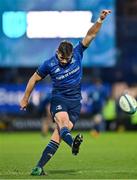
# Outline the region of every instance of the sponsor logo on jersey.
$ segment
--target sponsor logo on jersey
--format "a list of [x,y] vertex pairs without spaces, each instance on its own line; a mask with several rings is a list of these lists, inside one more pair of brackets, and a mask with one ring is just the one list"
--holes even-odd
[[80,70],[80,66],[77,67],[71,71],[65,74],[55,78],[58,80],[61,80],[75,73],[79,70]]

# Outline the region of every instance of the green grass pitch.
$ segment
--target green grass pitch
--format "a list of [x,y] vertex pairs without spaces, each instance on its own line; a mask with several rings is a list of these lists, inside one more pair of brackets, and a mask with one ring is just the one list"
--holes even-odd
[[[45,168],[48,174],[47,176],[36,177],[30,176],[31,169],[34,167],[42,152],[46,144],[48,143],[50,136],[43,138],[40,133],[0,133],[0,179],[64,179],[133,179],[137,178],[137,133],[105,133],[101,134],[98,138],[93,138],[90,134],[90,132],[83,132],[84,137],[84,141],[81,147],[80,154],[77,156],[72,156],[70,149],[63,141],[58,151]],[[77,133],[73,133],[74,136]]]

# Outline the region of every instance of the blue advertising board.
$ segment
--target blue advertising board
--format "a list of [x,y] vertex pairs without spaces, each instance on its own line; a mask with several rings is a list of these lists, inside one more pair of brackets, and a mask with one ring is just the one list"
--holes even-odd
[[[19,103],[24,93],[25,88],[26,86],[25,84],[21,85],[13,84],[0,84],[0,113],[11,114],[16,114],[20,115],[23,113],[28,113],[28,111],[23,112],[20,109]],[[102,85],[98,87],[95,85],[87,84],[83,84],[82,87],[82,104],[81,113],[84,114],[91,114],[94,110],[95,103],[97,102],[98,105],[102,107],[103,104],[108,96],[110,92],[110,86],[108,85]],[[51,84],[38,84],[34,90],[33,91],[30,100],[30,104],[32,104],[35,108],[40,110],[43,102],[44,101],[50,102],[49,101],[51,95],[51,91],[52,89]]]
[[[64,0],[56,0],[53,1],[49,0],[44,1],[42,0],[37,1],[29,0],[23,0],[19,1],[13,0],[4,0],[1,5],[0,14],[1,18],[0,29],[0,34],[1,38],[0,45],[0,67],[36,67],[46,59],[53,55],[56,51],[58,45],[64,38],[59,37],[51,38],[45,37],[47,38],[29,38],[27,34],[28,24],[28,13],[35,11],[39,12],[43,12],[68,11],[66,12],[75,11],[87,11],[92,13],[91,22],[95,22],[98,17],[101,10],[104,9],[111,9],[112,13],[104,22],[101,30],[94,41],[92,43],[89,48],[85,51],[84,55],[83,66],[86,67],[92,67],[96,66],[101,67],[110,67],[115,65],[116,61],[115,35],[115,0],[108,0],[110,1],[102,0],[98,0],[94,1],[88,0],[85,1],[81,0],[73,1],[75,0]],[[72,37],[72,38],[66,36],[65,38],[71,41],[75,45],[81,38]],[[58,26],[58,21],[55,30]],[[52,22],[50,20],[50,25]],[[85,22],[86,24],[86,17]],[[84,21],[83,24],[84,27]]]

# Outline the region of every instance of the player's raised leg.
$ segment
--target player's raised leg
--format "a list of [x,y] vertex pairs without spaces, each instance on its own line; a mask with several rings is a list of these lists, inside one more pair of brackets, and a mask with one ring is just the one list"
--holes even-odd
[[72,146],[72,153],[73,155],[77,155],[79,153],[79,149],[81,144],[83,141],[83,136],[80,134],[78,134],[74,139]]
[[83,136],[80,134],[79,134],[73,139],[72,135],[71,135],[70,131],[73,127],[73,123],[69,120],[69,117],[67,112],[59,112],[55,114],[55,120],[59,127],[60,131],[60,136],[72,149],[72,153],[73,155],[77,155],[79,152],[79,148],[83,140]]
[[73,125],[71,121],[69,119],[68,113],[64,111],[63,112],[59,112],[55,114],[55,118],[54,118],[56,123],[57,123],[58,126],[60,131],[60,135],[61,139],[62,139],[71,147],[72,147],[73,139],[71,134],[70,131],[73,127]]

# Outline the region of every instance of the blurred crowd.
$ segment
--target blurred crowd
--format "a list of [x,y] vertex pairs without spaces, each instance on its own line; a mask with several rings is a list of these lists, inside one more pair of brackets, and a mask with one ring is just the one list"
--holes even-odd
[[[92,72],[93,77],[86,76],[87,72],[88,71],[84,71],[85,75],[82,84],[82,99],[81,104],[82,102],[81,114],[79,123],[82,123],[82,125],[78,127],[81,129],[88,129],[92,130],[97,134],[103,131],[110,130],[110,131],[137,130],[137,114],[131,116],[127,114],[120,109],[118,101],[121,94],[127,92],[133,96],[137,98],[137,84],[133,83],[134,84],[129,84],[124,81],[109,82],[102,79],[97,72]],[[32,95],[28,109],[24,112],[18,111],[14,111],[17,106],[13,108],[10,100],[10,109],[11,111],[7,112],[0,109],[1,113],[0,124],[0,129],[22,129],[20,130],[29,129],[41,129],[43,135],[47,134],[49,130],[52,131],[54,127],[54,123],[52,121],[50,113],[50,107],[51,87],[50,80],[47,78],[41,82],[39,87]],[[25,72],[22,76],[22,70],[18,70],[14,73],[19,73],[16,75],[11,71],[14,75],[9,77],[8,78],[6,83],[6,76],[5,81],[0,84],[0,89],[5,86],[1,85],[9,83],[8,86],[9,88],[11,84],[17,87],[23,84],[25,85],[31,74],[34,70],[30,69],[30,71],[26,70],[26,74]],[[43,87],[47,87],[47,89],[43,89]],[[23,125],[26,121],[27,125]],[[0,104],[2,106],[2,100]]]
[[[137,98],[137,52],[136,48],[137,40],[137,0],[117,0],[116,3],[116,49],[117,61],[115,66],[111,67],[96,67],[84,68],[82,84],[82,104],[81,115],[79,123],[82,126],[77,126],[86,129],[92,129],[98,132],[106,130],[116,130],[120,131],[127,130],[132,130],[137,129],[137,113],[131,116],[123,112],[119,107],[118,101],[120,96],[123,92],[127,92]],[[40,91],[41,87],[33,94],[27,111],[22,114],[19,110],[17,113],[17,103],[19,100],[12,92],[11,96],[10,93],[11,89],[16,93],[18,89],[18,86],[23,85],[22,91],[30,77],[35,71],[37,67],[13,67],[15,66],[8,67],[4,67],[0,66],[0,111],[1,115],[0,120],[0,129],[34,129],[38,129],[42,126],[42,133],[46,133],[49,129],[52,130],[54,126],[51,120],[50,113],[49,113],[51,89],[50,79],[48,77],[40,83],[43,87],[48,85],[48,90]],[[16,106],[13,107],[15,113],[12,113],[12,108],[11,103],[16,100]],[[10,112],[8,114],[6,110],[8,101],[10,103],[8,107]],[[3,53],[8,55],[10,48],[8,48],[8,51]],[[2,51],[3,44],[0,44],[1,50]],[[1,65],[5,57],[4,57],[0,56],[2,57]],[[3,98],[7,96],[7,101]],[[2,107],[2,103],[7,104]],[[13,87],[8,90],[13,84]],[[20,97],[20,90],[18,96]],[[71,3],[68,1],[69,5]],[[94,1],[95,5],[97,3]],[[7,92],[5,92],[7,87]],[[27,61],[26,59],[23,61]]]

